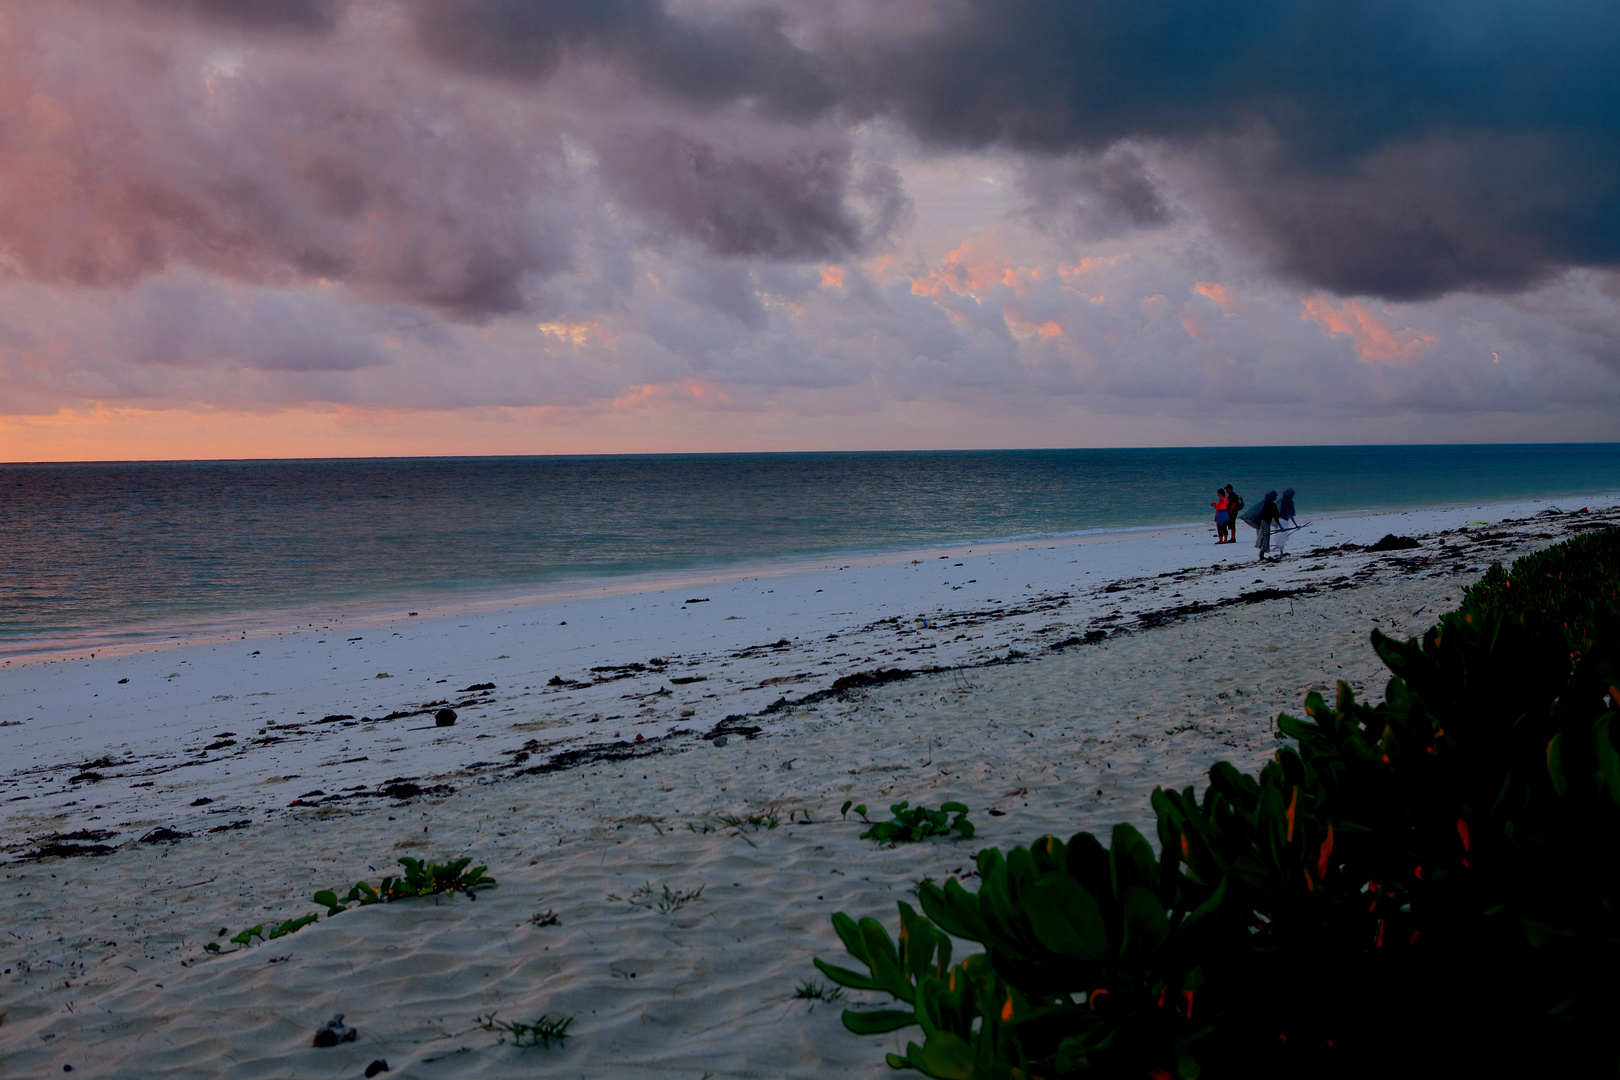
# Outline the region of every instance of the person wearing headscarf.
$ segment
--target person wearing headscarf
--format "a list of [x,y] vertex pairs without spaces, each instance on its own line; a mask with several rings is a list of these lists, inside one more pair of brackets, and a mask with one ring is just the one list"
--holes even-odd
[[1284,556],[1287,543],[1293,531],[1299,527],[1295,517],[1295,509],[1293,499],[1296,489],[1288,488],[1283,491],[1277,507],[1278,518],[1275,545],[1277,558]]
[[1273,525],[1278,519],[1277,492],[1273,490],[1266,493],[1260,505],[1246,511],[1241,516],[1241,520],[1256,529],[1257,535],[1255,546],[1259,551],[1259,558],[1263,561],[1270,548],[1270,537]]

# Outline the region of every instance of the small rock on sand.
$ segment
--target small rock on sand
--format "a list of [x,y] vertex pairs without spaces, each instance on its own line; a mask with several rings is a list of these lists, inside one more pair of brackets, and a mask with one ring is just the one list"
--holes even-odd
[[336,1014],[333,1018],[321,1026],[314,1035],[312,1045],[316,1047],[330,1047],[342,1042],[356,1041],[358,1033],[356,1029],[343,1023],[343,1014]]

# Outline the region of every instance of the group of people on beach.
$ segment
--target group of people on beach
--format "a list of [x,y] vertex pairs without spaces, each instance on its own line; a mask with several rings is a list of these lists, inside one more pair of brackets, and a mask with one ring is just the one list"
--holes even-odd
[[1218,544],[1237,542],[1236,525],[1240,519],[1257,531],[1255,546],[1262,561],[1271,550],[1273,533],[1276,535],[1276,554],[1280,559],[1284,554],[1289,534],[1300,527],[1295,519],[1294,488],[1286,488],[1279,499],[1277,490],[1268,491],[1259,506],[1245,511],[1245,502],[1230,483],[1224,489],[1218,488],[1214,504]]

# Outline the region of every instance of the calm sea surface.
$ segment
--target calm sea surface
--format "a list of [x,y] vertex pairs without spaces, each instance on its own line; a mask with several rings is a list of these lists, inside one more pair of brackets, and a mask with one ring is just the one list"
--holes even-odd
[[1296,487],[1301,516],[1346,510],[1453,505],[1524,498],[1568,498],[1620,489],[1620,444],[1576,444],[688,455],[0,465],[0,652],[17,653],[47,643],[135,640],[186,627],[238,625],[256,612],[335,609],[395,598],[419,603],[460,593],[783,558],[902,549],[946,543],[1058,535],[1205,520],[1216,485],[1230,482],[1252,502],[1268,488]]

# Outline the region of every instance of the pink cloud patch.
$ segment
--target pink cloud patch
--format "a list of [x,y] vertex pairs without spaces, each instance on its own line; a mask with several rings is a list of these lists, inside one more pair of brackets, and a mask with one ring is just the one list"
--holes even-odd
[[1227,287],[1216,282],[1208,281],[1198,281],[1194,287],[1197,292],[1216,303],[1227,313],[1236,313],[1241,303]]
[[1357,358],[1373,363],[1397,363],[1413,361],[1433,351],[1439,341],[1434,333],[1408,326],[1395,331],[1378,311],[1368,305],[1353,299],[1346,299],[1337,305],[1323,293],[1303,299],[1301,318],[1318,322],[1329,336],[1344,334],[1350,336]]

